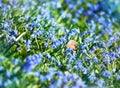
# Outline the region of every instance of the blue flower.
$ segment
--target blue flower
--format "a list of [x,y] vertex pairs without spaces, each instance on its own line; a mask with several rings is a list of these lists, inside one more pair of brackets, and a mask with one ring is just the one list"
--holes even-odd
[[57,43],[55,42],[53,42],[51,46],[52,48],[56,48],[57,47]]
[[88,76],[90,77],[88,77],[90,81],[94,82],[96,79],[96,77],[94,73],[93,72]]
[[85,61],[89,61],[90,59],[87,55],[84,59]]
[[120,80],[120,75],[117,75],[116,78],[116,80]]
[[101,42],[98,43],[98,47],[102,48],[106,47],[105,43],[101,41]]
[[2,66],[0,66],[0,72],[3,71],[4,71],[4,67]]
[[120,55],[120,45],[116,47],[116,50],[119,55]]
[[0,86],[3,86],[3,78],[4,77],[0,76]]
[[35,66],[39,63],[41,62],[42,58],[42,53],[40,52],[41,53],[31,55],[26,57],[26,61],[24,65],[26,66],[22,66],[26,69],[27,65],[29,69],[29,66],[31,70],[31,67]]
[[12,35],[13,36],[8,36],[9,39],[7,41],[8,44],[12,44],[14,40],[15,41],[16,41],[16,37]]
[[98,62],[98,58],[97,57],[93,57],[92,60],[93,63],[97,63]]
[[23,43],[27,44],[25,45],[30,45],[31,44],[31,40],[23,40]]
[[4,56],[0,56],[0,61],[2,61],[6,58]]
[[112,61],[116,59],[117,57],[118,59],[118,55],[113,51],[112,52],[111,50],[109,54],[111,58],[109,59]]
[[15,35],[19,32],[16,30],[11,30],[10,33],[10,35]]
[[100,79],[96,81],[96,85],[97,84],[99,88],[104,88],[105,87],[105,83],[104,79]]
[[21,65],[21,66],[26,73],[31,71],[33,69],[33,65],[32,67],[31,64],[27,62]]
[[61,45],[63,43],[66,42],[66,38],[64,37],[62,37],[58,40]]
[[69,3],[68,9],[73,10],[75,10],[75,4],[71,3],[70,5]]
[[79,30],[76,28],[72,29],[71,29],[68,34],[70,35],[68,36],[73,36],[78,33],[79,33]]
[[74,88],[81,88],[81,87],[85,88],[86,87],[85,82],[83,82],[79,77],[79,79],[75,81],[75,85],[71,87]]
[[107,64],[110,64],[110,56],[108,51],[104,51],[102,55],[103,58],[103,62]]
[[51,58],[50,54],[48,53],[46,54],[45,55],[46,58]]
[[8,70],[5,74],[6,79],[7,78],[10,78],[12,75],[13,74],[9,71]]
[[113,74],[111,74],[110,71],[106,70],[104,70],[100,73],[105,77],[109,77]]
[[45,48],[46,47],[49,45],[46,41],[44,44]]
[[12,62],[15,66],[16,65],[21,63],[20,59],[14,58],[12,58]]
[[6,86],[6,87],[11,85],[12,83],[12,81],[8,79],[4,82],[4,86]]

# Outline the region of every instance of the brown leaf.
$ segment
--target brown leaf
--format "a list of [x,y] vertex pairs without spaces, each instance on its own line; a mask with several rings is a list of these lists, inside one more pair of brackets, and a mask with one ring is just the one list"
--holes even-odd
[[[74,40],[69,40],[69,41],[66,46],[66,48],[72,48],[74,51],[75,53],[77,48],[78,43]],[[62,53],[64,56],[65,51],[66,50],[62,49]]]
[[78,43],[77,42],[73,40],[69,40],[69,41],[66,46],[68,48],[73,48],[71,49],[76,50],[77,45]]

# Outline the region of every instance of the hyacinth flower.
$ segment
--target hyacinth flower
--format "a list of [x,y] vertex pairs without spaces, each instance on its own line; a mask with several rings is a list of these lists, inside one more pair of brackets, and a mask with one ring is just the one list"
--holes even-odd
[[26,61],[23,65],[22,68],[23,66],[23,68],[26,72],[32,70],[34,66],[41,62],[42,60],[42,53],[40,52],[41,53],[31,55],[26,57]]

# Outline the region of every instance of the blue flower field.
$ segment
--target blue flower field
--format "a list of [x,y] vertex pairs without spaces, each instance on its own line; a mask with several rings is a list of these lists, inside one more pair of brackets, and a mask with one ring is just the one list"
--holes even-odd
[[0,88],[120,88],[120,0],[0,0]]

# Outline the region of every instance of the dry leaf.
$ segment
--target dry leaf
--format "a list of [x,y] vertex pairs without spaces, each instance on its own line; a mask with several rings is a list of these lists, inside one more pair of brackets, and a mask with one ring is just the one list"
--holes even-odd
[[[69,40],[69,41],[66,46],[66,48],[72,48],[74,51],[75,53],[77,48],[78,43],[74,40]],[[62,49],[62,53],[64,56],[65,51],[66,50]]]

